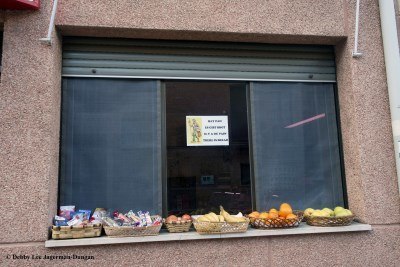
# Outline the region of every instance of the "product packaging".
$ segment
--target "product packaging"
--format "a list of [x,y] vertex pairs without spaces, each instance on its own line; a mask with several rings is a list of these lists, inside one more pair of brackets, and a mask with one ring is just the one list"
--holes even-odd
[[148,211],[144,213],[145,218],[146,222],[146,225],[152,225],[152,220],[149,212]]
[[136,215],[131,209],[126,215],[125,213],[125,216],[132,220],[134,223],[138,223],[140,222],[140,218],[137,216]]
[[84,214],[83,219],[84,220],[88,220],[90,219],[91,211],[92,210],[80,210],[82,209],[78,210],[79,213],[83,213]]
[[75,212],[75,206],[71,206],[73,205],[69,206],[60,206],[59,215],[59,216],[63,217],[67,220],[70,220],[71,218],[71,213]]
[[74,212],[72,213],[71,214],[71,219],[75,219],[74,218],[78,219],[82,221],[84,221],[85,215],[85,213],[81,212]]
[[119,226],[112,218],[108,217],[102,217],[102,222],[107,226],[113,227],[117,227]]
[[83,221],[78,217],[74,217],[74,218],[67,222],[68,226],[76,226],[81,225]]
[[57,226],[67,226],[68,224],[67,225],[67,221],[64,217],[58,216],[56,215],[54,218],[54,225]]
[[94,219],[95,220],[101,221],[101,218],[106,217],[107,217],[107,213],[106,209],[102,208],[96,208],[94,211],[92,216]]
[[142,211],[138,211],[137,213],[140,219],[140,226],[147,226],[147,223],[146,218],[143,212]]

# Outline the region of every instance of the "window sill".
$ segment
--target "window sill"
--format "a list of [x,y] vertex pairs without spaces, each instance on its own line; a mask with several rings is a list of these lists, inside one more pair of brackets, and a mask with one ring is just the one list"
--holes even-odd
[[219,234],[209,235],[200,235],[194,231],[183,233],[173,233],[163,232],[156,236],[130,237],[107,237],[107,236],[95,238],[69,239],[63,240],[49,240],[45,242],[45,247],[57,247],[80,246],[103,245],[116,244],[135,243],[150,242],[171,241],[194,240],[214,239],[225,238],[239,238],[250,237],[273,236],[296,235],[309,234],[330,233],[347,232],[370,231],[372,230],[371,225],[358,223],[354,223],[350,226],[332,227],[318,227],[310,226],[304,223],[302,223],[299,227],[295,228],[287,229],[259,230],[251,228],[245,233]]

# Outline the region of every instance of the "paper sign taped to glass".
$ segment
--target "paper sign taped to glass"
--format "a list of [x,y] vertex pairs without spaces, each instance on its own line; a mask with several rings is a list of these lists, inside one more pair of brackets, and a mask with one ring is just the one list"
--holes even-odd
[[228,116],[186,116],[186,126],[187,146],[229,146],[229,135],[228,120]]

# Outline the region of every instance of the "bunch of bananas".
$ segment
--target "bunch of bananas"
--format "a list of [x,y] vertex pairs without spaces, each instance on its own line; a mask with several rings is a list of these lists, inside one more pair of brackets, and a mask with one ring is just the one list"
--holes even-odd
[[207,214],[202,216],[197,219],[198,222],[225,222],[224,217],[220,215],[215,214],[214,212],[211,212]]
[[222,206],[220,206],[220,215],[218,215],[213,212],[211,212],[198,218],[197,221],[200,222],[224,222],[233,223],[242,222],[246,222],[246,218],[240,213],[239,214],[235,216],[231,215],[227,212],[226,212]]

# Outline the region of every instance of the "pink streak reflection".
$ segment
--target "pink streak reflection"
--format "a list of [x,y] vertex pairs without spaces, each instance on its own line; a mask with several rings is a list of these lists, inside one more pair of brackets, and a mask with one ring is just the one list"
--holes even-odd
[[287,126],[283,128],[293,128],[297,126],[299,126],[303,124],[308,123],[315,120],[322,118],[326,117],[325,116],[325,113],[324,113],[317,115],[313,117],[303,120]]

